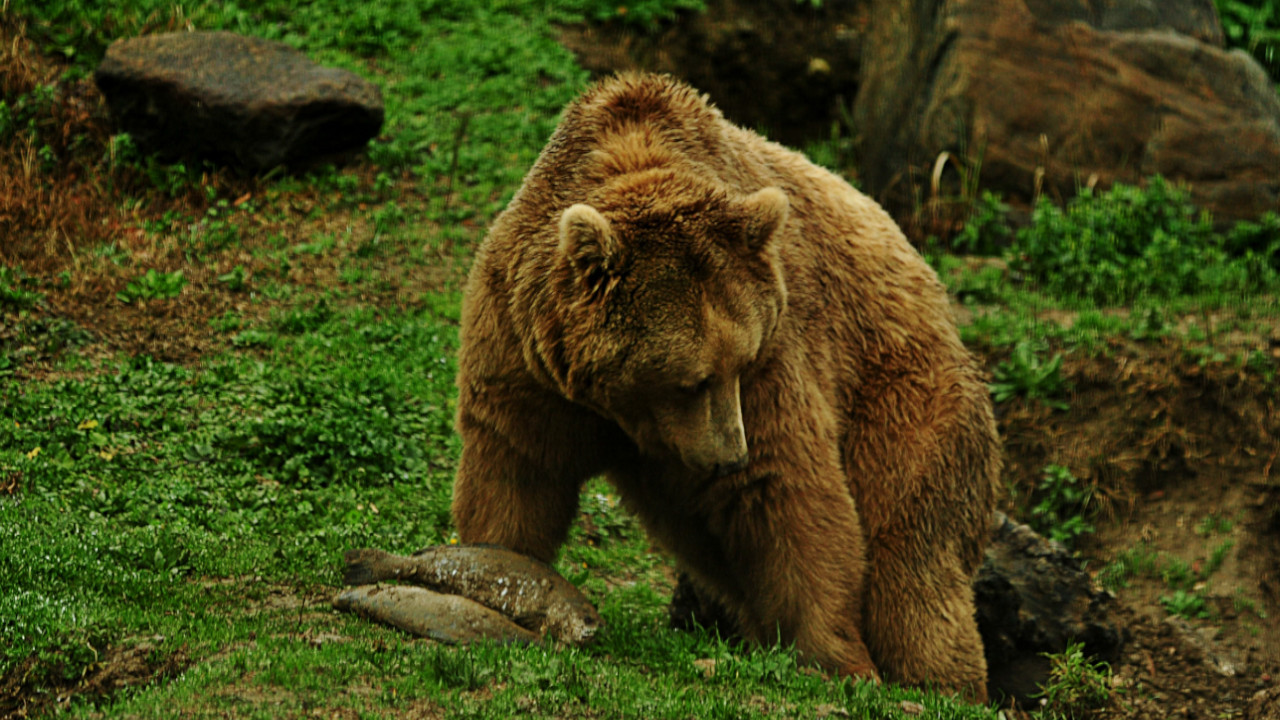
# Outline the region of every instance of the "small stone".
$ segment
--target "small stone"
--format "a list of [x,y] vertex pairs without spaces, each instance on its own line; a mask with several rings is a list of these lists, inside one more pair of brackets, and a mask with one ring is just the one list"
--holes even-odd
[[704,678],[710,679],[715,675],[716,669],[716,660],[709,658],[702,658],[693,661],[694,667],[700,671]]
[[900,705],[901,710],[908,715],[918,715],[924,712],[925,708],[922,704],[911,701],[902,701]]

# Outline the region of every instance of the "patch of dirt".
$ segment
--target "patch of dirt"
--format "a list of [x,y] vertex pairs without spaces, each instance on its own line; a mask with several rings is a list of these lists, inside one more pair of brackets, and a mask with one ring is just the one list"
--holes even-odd
[[59,679],[44,678],[36,685],[30,674],[36,663],[34,658],[15,667],[0,680],[0,718],[21,718],[39,716],[68,706],[73,697],[85,695],[104,699],[126,687],[140,686],[174,676],[193,664],[184,648],[168,655],[158,651],[158,645],[163,638],[144,638],[132,644],[124,643],[111,647],[79,677]]
[[[1038,499],[1036,488],[1043,468],[1050,463],[1066,467],[1092,489],[1099,506],[1096,535],[1082,549],[1094,578],[1116,572],[1107,566],[1125,558],[1150,557],[1152,567],[1127,575],[1118,594],[1129,639],[1113,667],[1118,690],[1102,716],[1119,718],[1242,717],[1254,692],[1275,686],[1280,675],[1280,482],[1274,465],[1280,445],[1276,382],[1221,362],[1199,365],[1171,343],[1120,347],[1111,358],[1067,357],[1062,370],[1073,384],[1068,411],[1055,411],[1041,405],[1016,400],[997,408],[1006,450],[1006,479],[1011,489],[1010,512],[1024,517]],[[1171,615],[1164,605],[1176,599],[1176,588],[1204,599],[1203,617],[1187,619]]]
[[729,119],[745,127],[763,129],[771,139],[794,145],[853,133],[847,117],[859,84],[861,38],[868,23],[870,3],[860,0],[814,3],[785,0],[710,0],[704,12],[683,13],[675,22],[658,23],[652,29],[636,22],[611,21],[606,23],[566,26],[560,29],[559,42],[576,54],[579,63],[598,77],[622,70],[641,70],[670,73],[708,94]]

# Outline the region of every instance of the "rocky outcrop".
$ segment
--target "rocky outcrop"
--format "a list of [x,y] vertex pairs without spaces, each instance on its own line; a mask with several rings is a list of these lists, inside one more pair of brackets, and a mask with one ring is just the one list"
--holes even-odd
[[258,172],[284,165],[304,165],[317,159],[363,147],[381,128],[385,114],[378,86],[349,71],[319,66],[288,45],[224,32],[158,34],[115,41],[93,76],[106,100],[116,131],[128,132],[142,148],[169,158],[200,157]]
[[[982,634],[989,671],[988,687],[991,698],[1013,698],[1026,705],[1048,678],[1049,661],[1043,654],[1062,652],[1071,642],[1083,643],[1085,653],[1096,659],[1113,659],[1121,649],[1125,632],[1115,616],[1114,596],[1096,587],[1072,554],[1001,513],[995,513],[991,543],[973,584],[979,629]],[[672,626],[689,630],[697,625],[713,628],[726,638],[737,634],[733,621],[717,604],[698,595],[686,577],[681,575],[668,610]]]
[[1089,2],[1084,0],[885,0],[874,3],[862,60],[862,81],[853,116],[861,137],[859,174],[868,189],[900,215],[929,192],[931,168],[942,151],[961,159],[966,171],[980,173],[980,185],[1028,200],[1038,191],[1069,197],[1084,183],[1136,182],[1155,173],[1190,184],[1194,199],[1221,220],[1252,218],[1280,206],[1280,99],[1261,67],[1245,53],[1221,49],[1222,35],[1211,0]]

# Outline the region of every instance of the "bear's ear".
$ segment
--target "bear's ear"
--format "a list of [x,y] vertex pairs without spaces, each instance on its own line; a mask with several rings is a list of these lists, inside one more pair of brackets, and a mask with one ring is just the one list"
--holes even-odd
[[608,220],[594,208],[585,204],[576,204],[563,211],[559,226],[559,252],[569,260],[573,267],[591,283],[605,276],[618,274],[621,268],[622,252],[616,237],[611,230]]
[[766,187],[740,200],[739,211],[745,219],[744,228],[744,241],[750,250],[757,251],[765,247],[786,222],[789,209],[789,202],[782,190],[776,187]]

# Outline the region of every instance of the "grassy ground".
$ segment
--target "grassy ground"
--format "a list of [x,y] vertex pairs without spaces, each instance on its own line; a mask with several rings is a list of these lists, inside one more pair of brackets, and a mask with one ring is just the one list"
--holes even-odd
[[[453,1],[191,3],[16,0],[2,10],[0,193],[0,482],[0,714],[60,710],[78,716],[382,717],[900,717],[993,717],[995,712],[918,692],[825,680],[782,650],[739,649],[706,634],[668,630],[665,613],[672,572],[602,483],[586,489],[580,521],[557,566],[600,607],[609,629],[591,649],[439,647],[331,611],[342,551],[366,545],[404,552],[450,540],[449,493],[459,445],[451,427],[460,279],[487,223],[511,196],[554,125],[558,111],[588,80],[553,38],[552,22],[611,14],[607,2]],[[1222,238],[1175,211],[1176,217],[1125,217],[1136,232],[1169,236],[1161,254],[1109,257],[1117,273],[1092,293],[1053,285],[1049,278],[1089,260],[1088,247],[1030,235],[1001,259],[971,261],[936,248],[928,252],[962,301],[965,339],[1004,363],[994,369],[1009,398],[1052,400],[1064,391],[1054,353],[1106,353],[1121,344],[1173,337],[1193,361],[1234,364],[1270,383],[1276,366],[1261,329],[1276,323],[1276,224]],[[355,69],[383,86],[389,123],[363,163],[256,181],[195,164],[158,165],[106,131],[100,104],[85,78],[113,37],[185,26],[226,28],[292,43],[323,62]],[[1046,207],[1036,228],[1077,226],[1128,201],[1117,197],[1057,217]],[[1000,213],[986,207],[990,239],[1002,237]],[[1178,278],[1147,286],[1132,277]],[[1175,190],[1160,207],[1182,207]]]

